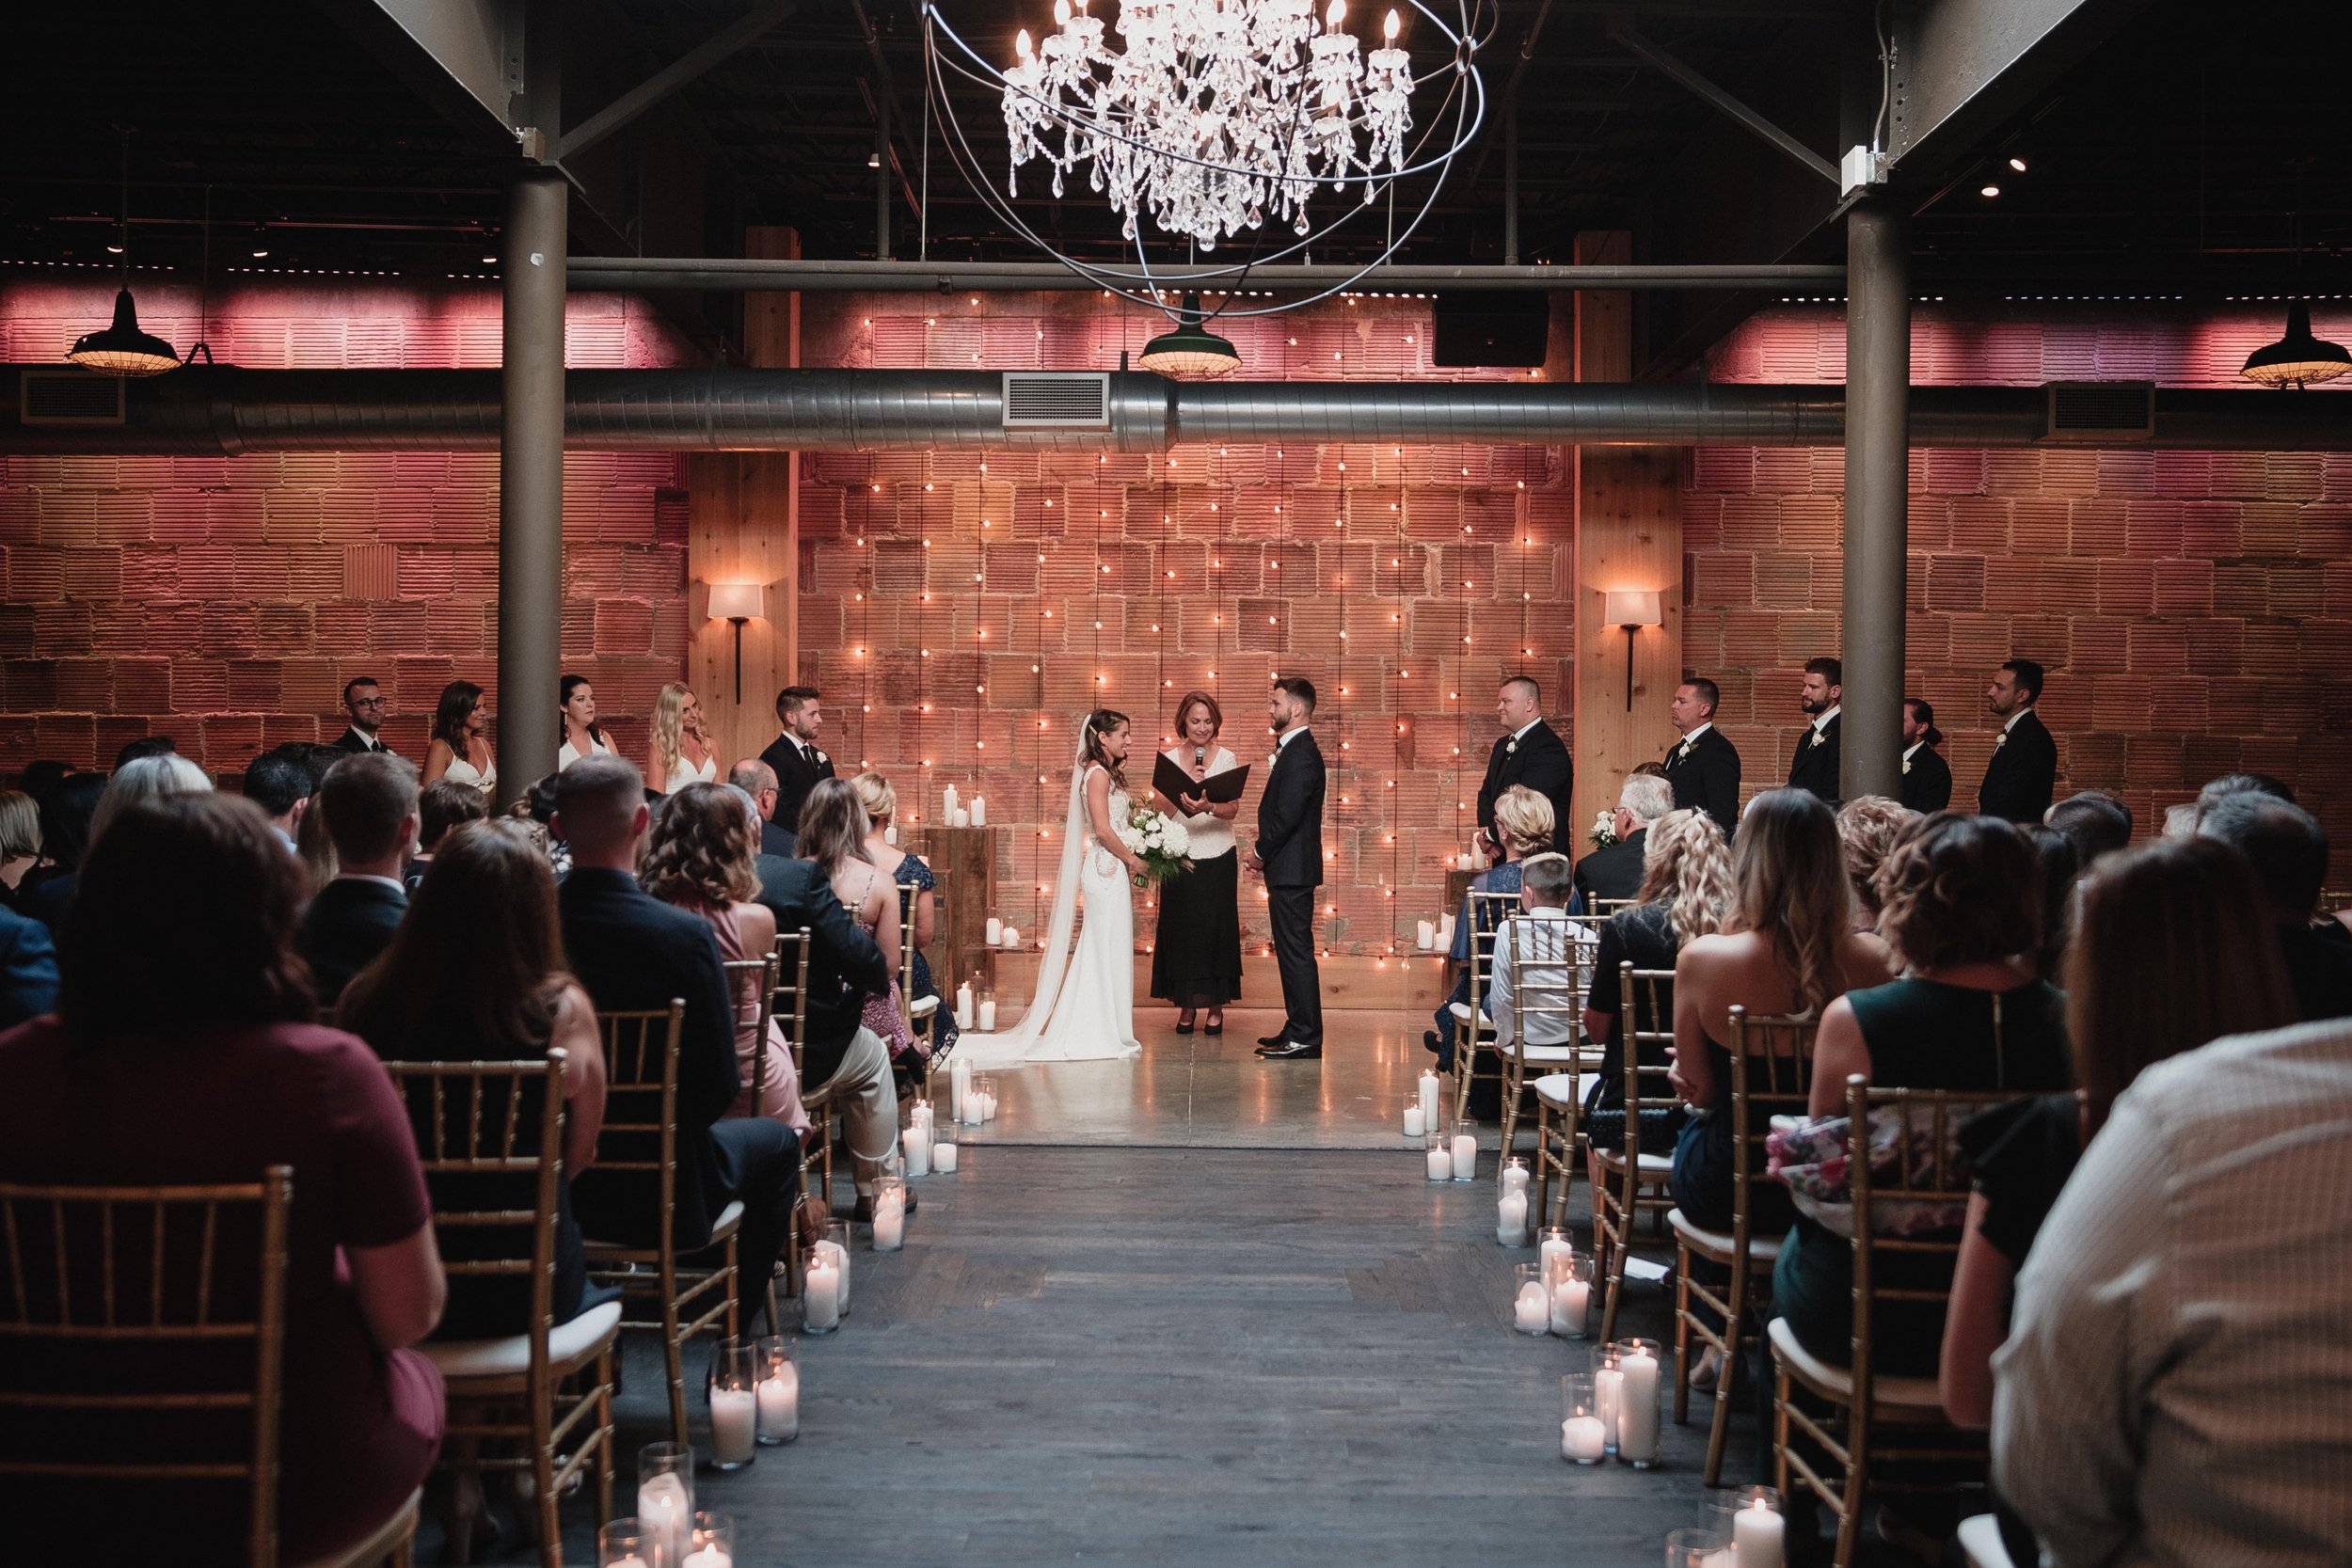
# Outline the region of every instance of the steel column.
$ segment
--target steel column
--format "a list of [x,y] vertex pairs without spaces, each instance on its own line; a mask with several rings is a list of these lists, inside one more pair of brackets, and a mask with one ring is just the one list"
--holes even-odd
[[1905,657],[1910,305],[1906,229],[1900,213],[1881,202],[1865,201],[1848,213],[1847,386],[1844,512],[1842,796],[1899,795],[1901,705]]
[[558,736],[550,715],[560,675],[563,471],[564,431],[564,326],[567,185],[560,172],[543,167],[521,175],[511,187],[504,232],[501,402],[500,465],[499,694],[497,734],[501,803],[522,797],[535,781],[556,769]]

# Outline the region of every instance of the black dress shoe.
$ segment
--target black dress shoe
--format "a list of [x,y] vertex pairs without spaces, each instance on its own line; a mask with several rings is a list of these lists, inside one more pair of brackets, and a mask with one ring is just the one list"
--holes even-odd
[[1287,1037],[1283,1032],[1279,1031],[1273,1035],[1260,1038],[1258,1044],[1263,1047],[1279,1046],[1287,1042]]
[[1290,1044],[1263,1049],[1259,1053],[1267,1060],[1320,1059],[1324,1053],[1319,1044]]
[[1212,1037],[1221,1037],[1224,1031],[1223,1024],[1219,1023],[1203,1025],[1202,1032],[1205,1036]]
[[1191,1036],[1194,1032],[1194,1024],[1186,1022],[1178,1022],[1174,1027],[1174,1033],[1180,1036]]
[[1435,1030],[1425,1030],[1422,1038],[1422,1043],[1425,1050],[1437,1054],[1443,1054],[1444,1043]]

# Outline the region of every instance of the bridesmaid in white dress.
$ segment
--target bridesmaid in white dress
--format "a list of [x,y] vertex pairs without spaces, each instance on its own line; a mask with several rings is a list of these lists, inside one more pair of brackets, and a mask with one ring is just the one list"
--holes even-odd
[[448,684],[437,703],[420,784],[426,786],[444,778],[455,783],[473,785],[495,803],[497,773],[494,751],[487,736],[489,713],[482,702],[482,688],[463,680]]
[[644,775],[647,788],[668,795],[693,784],[715,782],[715,754],[697,696],[679,682],[664,685],[656,704],[651,747]]
[[585,755],[612,753],[612,750],[596,721],[597,713],[593,688],[586,677],[576,674],[564,674],[560,682],[560,721],[562,733],[559,752],[559,772],[567,769]]
[[[1083,720],[1059,883],[1035,998],[1016,1029],[1002,1034],[963,1034],[958,1053],[976,1067],[1005,1068],[1034,1062],[1113,1059],[1140,1055],[1141,1047],[1134,1036],[1134,878],[1143,870],[1141,859],[1126,847],[1118,832],[1130,810],[1123,771],[1131,736],[1126,715],[1099,709]],[[1084,921],[1072,946],[1077,899],[1083,898]]]

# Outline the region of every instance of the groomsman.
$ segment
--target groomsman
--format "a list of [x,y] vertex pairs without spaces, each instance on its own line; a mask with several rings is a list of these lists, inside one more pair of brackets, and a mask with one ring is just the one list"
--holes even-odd
[[2034,710],[2045,681],[2042,666],[2031,659],[2012,658],[2002,665],[1985,692],[1989,709],[2005,722],[1979,790],[1979,813],[2024,824],[2040,824],[2053,800],[2057,762],[2056,742]]
[[1811,720],[1809,730],[1801,736],[1788,777],[1788,786],[1809,790],[1834,807],[1840,801],[1840,739],[1842,683],[1842,664],[1838,658],[1824,657],[1806,661],[1799,706]]
[[817,744],[821,723],[818,690],[813,687],[796,686],[784,689],[776,698],[775,710],[784,733],[761,753],[760,760],[774,771],[778,792],[771,821],[795,833],[803,800],[818,782],[836,777],[832,760]]
[[1477,814],[1482,846],[1500,857],[1502,845],[1494,831],[1494,803],[1505,789],[1520,784],[1548,799],[1554,808],[1554,850],[1573,857],[1575,843],[1572,799],[1572,763],[1565,744],[1542,718],[1540,687],[1534,679],[1520,674],[1504,680],[1500,688],[1496,710],[1504,733],[1493,746],[1477,800]]
[[1945,736],[1934,725],[1932,705],[1922,699],[1905,699],[1903,706],[1902,737],[1905,748],[1901,763],[1900,800],[1906,808],[1924,814],[1947,809],[1952,792],[1951,769],[1938,750]]
[[1317,701],[1313,685],[1302,677],[1276,681],[1268,704],[1269,726],[1278,739],[1275,759],[1267,775],[1258,811],[1258,834],[1245,863],[1264,877],[1286,1017],[1283,1028],[1260,1040],[1258,1054],[1269,1060],[1321,1058],[1324,1030],[1314,935],[1314,894],[1325,879],[1322,825],[1327,776],[1325,759],[1308,728]]
[[344,685],[342,699],[349,720],[346,731],[332,744],[345,752],[390,754],[390,749],[381,741],[378,731],[385,705],[378,682],[371,677],[355,677]]
[[1692,677],[1678,686],[1670,704],[1670,716],[1682,739],[1666,753],[1662,766],[1673,791],[1675,809],[1703,809],[1719,824],[1727,838],[1737,831],[1740,759],[1735,746],[1712,723],[1721,696],[1717,683],[1704,677]]

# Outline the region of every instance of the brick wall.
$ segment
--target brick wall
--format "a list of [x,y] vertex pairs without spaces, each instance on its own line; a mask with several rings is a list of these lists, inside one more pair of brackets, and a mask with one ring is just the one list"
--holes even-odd
[[[1994,667],[2014,654],[2041,660],[2051,672],[2042,710],[2060,745],[2061,787],[2100,787],[2122,795],[2147,830],[2207,779],[2245,768],[2289,781],[2342,845],[2352,835],[2352,454],[2041,450],[1917,451],[1911,459],[1909,690],[1934,703],[1956,779],[1955,804],[1971,803],[1994,738],[1981,692]],[[1839,451],[1714,449],[1692,453],[1683,513],[1691,608],[1684,621],[1688,661],[1724,685],[1724,728],[1740,746],[1751,784],[1783,779],[1801,721],[1794,701],[1804,658],[1838,650],[1842,456]],[[1979,315],[1924,307],[1914,328],[1914,379],[1922,384],[2034,384],[2052,379],[2130,378],[2174,386],[2236,388],[2245,354],[2278,336],[2284,313],[2275,303],[2206,311],[2099,303],[2038,303]],[[1842,381],[1843,318],[1836,306],[1786,306],[1756,316],[1719,349],[1712,373],[1726,381]],[[2327,391],[2250,395],[2344,397]]]
[[[0,768],[44,756],[103,767],[125,739],[159,731],[215,771],[238,769],[262,748],[288,739],[332,738],[343,727],[339,690],[352,674],[378,676],[391,702],[385,731],[396,750],[421,758],[434,702],[451,679],[477,681],[495,702],[497,459],[492,453],[352,452],[248,455],[237,458],[0,457]],[[687,634],[682,467],[673,455],[572,454],[566,459],[564,664],[595,680],[608,725],[637,754],[656,691],[681,670]],[[215,293],[208,332],[218,358],[250,367],[495,366],[500,343],[498,293],[478,286],[282,285],[256,277]],[[13,362],[56,362],[74,337],[109,314],[111,284],[13,284],[0,289],[0,353]],[[682,349],[640,302],[611,295],[573,296],[568,312],[569,362],[582,367],[680,363]],[[142,325],[183,349],[198,335],[194,292],[139,281]]]
[[[1325,940],[1334,951],[1382,954],[1442,902],[1443,859],[1466,842],[1503,672],[1533,669],[1556,710],[1572,672],[1570,496],[1559,450],[1486,445],[1422,449],[1287,443],[1182,449],[1166,455],[898,453],[809,458],[802,496],[803,666],[835,704],[837,761],[866,761],[892,775],[908,805],[935,816],[945,784],[984,793],[1013,863],[1000,880],[1000,913],[1034,930],[1057,863],[1077,714],[1100,704],[1135,719],[1139,783],[1186,689],[1210,689],[1226,708],[1225,743],[1264,773],[1263,704],[1270,673],[1308,675],[1322,695],[1315,729],[1331,765]],[[1151,320],[1088,295],[897,297],[807,302],[804,363],[882,367],[1102,369],[1143,346]],[[1370,298],[1227,325],[1253,379],[1492,379],[1505,372],[1432,372],[1426,301]],[[1262,904],[1245,893],[1246,942],[1264,942]],[[1254,821],[1255,780],[1241,821]]]

